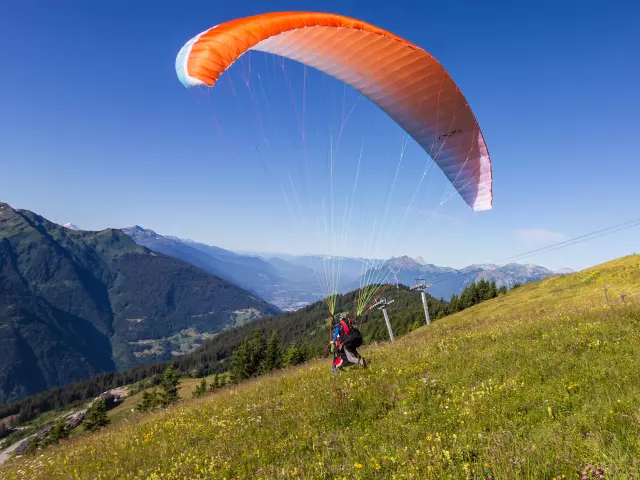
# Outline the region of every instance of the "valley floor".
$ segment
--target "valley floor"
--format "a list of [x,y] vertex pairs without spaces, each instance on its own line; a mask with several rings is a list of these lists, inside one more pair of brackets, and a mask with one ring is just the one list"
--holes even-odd
[[[513,291],[418,330],[393,343],[362,349],[370,364],[369,370],[354,369],[332,377],[327,359],[266,376],[192,400],[162,412],[131,417],[97,434],[75,438],[40,454],[10,461],[0,469],[0,479],[250,479],[301,478],[310,479],[481,478],[503,479],[582,478],[598,478],[588,470],[602,467],[605,479],[627,479],[640,477],[640,256],[630,256],[576,274],[552,278]],[[606,282],[609,302],[603,297]]]

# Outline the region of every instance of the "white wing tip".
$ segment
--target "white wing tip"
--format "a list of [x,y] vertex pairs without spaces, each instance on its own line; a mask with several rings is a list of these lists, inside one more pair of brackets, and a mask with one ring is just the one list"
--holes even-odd
[[490,203],[482,203],[475,205],[472,207],[474,211],[478,212],[479,211],[487,211],[492,210],[492,204]]

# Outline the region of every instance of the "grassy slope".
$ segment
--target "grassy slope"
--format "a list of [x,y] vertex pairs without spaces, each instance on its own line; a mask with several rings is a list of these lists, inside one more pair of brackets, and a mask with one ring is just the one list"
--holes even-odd
[[[605,467],[605,478],[638,478],[640,461],[640,256],[631,256],[570,276],[552,278],[517,290],[416,331],[395,342],[363,350],[371,360],[370,369],[347,371],[337,378],[330,375],[326,360],[281,372],[194,400],[190,400],[168,411],[133,418],[97,434],[72,440],[39,456],[15,461],[0,471],[1,478],[135,478],[139,479],[174,478],[490,478],[574,478],[587,462]],[[611,299],[626,291],[627,304],[605,305],[602,285],[606,280]]]
[[[108,415],[112,423],[116,424],[133,416],[136,416],[135,409],[142,399],[143,391],[141,391],[133,395],[126,397],[122,403],[108,412]],[[198,378],[182,377],[178,389],[179,396],[183,399],[187,399],[192,398],[192,391],[201,383],[202,379]],[[207,384],[211,383],[213,376],[206,377]]]

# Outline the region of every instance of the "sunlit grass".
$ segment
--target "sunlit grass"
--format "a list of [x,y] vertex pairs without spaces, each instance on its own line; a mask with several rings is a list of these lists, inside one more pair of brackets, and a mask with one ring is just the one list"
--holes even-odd
[[[514,479],[581,478],[586,464],[603,467],[605,478],[639,478],[640,453],[640,255],[621,259],[575,275],[549,279],[517,290],[413,332],[392,345],[385,344],[362,350],[370,360],[370,369],[346,371],[338,377],[331,376],[327,359],[276,373],[182,403],[166,411],[143,415],[135,414],[97,434],[73,439],[38,455],[16,460],[0,471],[0,478],[93,479],[317,478],[321,479],[472,478]],[[603,282],[607,283],[611,304],[604,303]],[[619,294],[627,292],[627,303],[618,301]]]
[[[136,408],[141,401],[143,392],[141,391],[125,398],[124,402],[114,408],[107,413],[112,423],[117,423],[126,419],[134,413]],[[180,384],[178,388],[178,393],[181,399],[187,399],[192,397],[191,393],[203,379],[197,378],[184,377],[180,379]],[[210,383],[213,377],[206,377],[207,383]]]

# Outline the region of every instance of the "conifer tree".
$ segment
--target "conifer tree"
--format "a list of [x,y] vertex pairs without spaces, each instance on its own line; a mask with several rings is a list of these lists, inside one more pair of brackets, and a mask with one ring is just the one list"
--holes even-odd
[[450,303],[450,311],[451,313],[455,313],[459,311],[460,309],[460,301],[459,296],[454,294],[451,298]]
[[220,388],[219,382],[220,382],[218,373],[215,373],[210,384],[209,385],[208,389],[209,391],[213,391],[219,388]]
[[240,381],[249,378],[251,375],[251,351],[250,353],[251,345],[249,339],[245,339],[241,345],[234,352],[232,358],[232,366],[231,370],[234,381]]
[[179,400],[178,389],[180,374],[174,368],[172,364],[165,370],[161,384],[162,391],[161,398],[161,404],[165,407],[177,402]]
[[292,366],[301,363],[305,360],[305,353],[303,347],[299,346],[295,341],[287,350],[284,357],[284,366]]
[[57,423],[51,430],[44,440],[43,445],[51,444],[56,443],[63,439],[68,438],[70,434],[69,429],[62,423]]
[[202,395],[207,392],[207,383],[205,378],[203,378],[200,383],[194,390],[192,393],[192,397],[198,397]]
[[107,425],[110,423],[110,419],[108,417],[106,413],[106,404],[104,398],[97,398],[87,412],[83,424],[84,422],[85,429],[90,431],[98,429]]
[[152,390],[145,390],[142,395],[142,400],[136,408],[138,411],[145,412],[149,411],[157,407],[159,403],[157,390],[155,388]]
[[489,297],[486,299],[491,299],[497,297],[498,293],[497,286],[495,280],[491,282],[489,292]]
[[262,373],[262,364],[265,358],[267,347],[267,341],[264,332],[260,327],[259,329],[254,330],[250,344],[249,366],[249,370],[248,372],[249,376],[255,376]]
[[279,343],[279,338],[278,334],[275,329],[272,333],[268,343],[264,359],[262,363],[261,371],[262,373],[270,371],[274,369],[280,368],[282,361],[282,354]]

